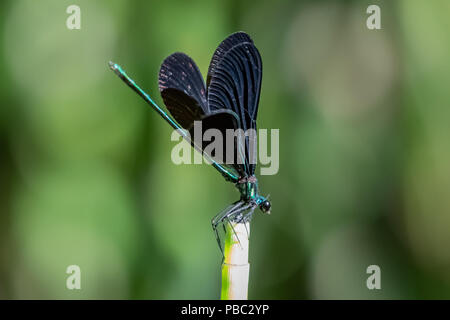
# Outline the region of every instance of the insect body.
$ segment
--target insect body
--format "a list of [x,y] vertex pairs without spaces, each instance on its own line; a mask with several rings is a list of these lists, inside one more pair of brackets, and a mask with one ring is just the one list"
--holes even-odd
[[[238,32],[229,36],[218,46],[211,60],[206,81],[206,85],[200,72],[194,61],[184,53],[175,53],[166,58],[162,64],[159,74],[159,89],[164,102],[173,118],[160,108],[124,71],[119,65],[110,62],[111,69],[129,86],[148,102],[155,111],[187,140],[210,161],[214,168],[222,174],[226,180],[234,183],[241,195],[239,200],[232,204],[212,219],[212,225],[220,246],[217,229],[219,225],[230,221],[239,222],[246,222],[250,220],[254,211],[258,206],[263,213],[270,213],[271,205],[267,198],[259,194],[258,182],[255,173],[256,162],[252,161],[256,146],[256,135],[245,135],[244,138],[234,137],[232,143],[234,151],[232,155],[233,161],[224,163],[214,160],[211,154],[204,152],[205,145],[199,145],[190,139],[193,133],[196,122],[201,121],[203,132],[209,129],[217,129],[226,137],[226,131],[230,129],[248,132],[252,130],[256,131],[256,122],[262,78],[262,63],[260,55],[251,38],[245,32]],[[223,155],[230,151],[224,149]]]

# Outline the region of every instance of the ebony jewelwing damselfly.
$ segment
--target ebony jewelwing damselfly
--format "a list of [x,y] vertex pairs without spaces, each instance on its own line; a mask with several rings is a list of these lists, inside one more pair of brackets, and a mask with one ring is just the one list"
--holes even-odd
[[262,73],[262,63],[260,55],[251,38],[245,32],[237,32],[226,38],[217,48],[212,58],[207,75],[206,86],[202,76],[196,64],[190,57],[183,53],[175,53],[166,58],[162,64],[159,74],[159,89],[164,102],[173,118],[159,107],[125,72],[119,65],[110,62],[110,68],[130,87],[136,92],[166,121],[186,139],[196,149],[204,154],[205,158],[229,181],[235,184],[240,193],[240,199],[232,204],[212,219],[212,226],[222,251],[217,227],[226,222],[246,222],[250,220],[254,211],[258,206],[263,213],[270,213],[271,204],[267,198],[259,194],[258,182],[255,173],[256,163],[250,159],[256,149],[256,135],[234,140],[234,161],[225,163],[216,161],[207,152],[203,153],[204,145],[199,145],[190,140],[195,121],[201,121],[203,131],[212,128],[220,130],[224,137],[227,129],[241,130],[245,132],[252,129],[256,131],[256,121],[261,87]]

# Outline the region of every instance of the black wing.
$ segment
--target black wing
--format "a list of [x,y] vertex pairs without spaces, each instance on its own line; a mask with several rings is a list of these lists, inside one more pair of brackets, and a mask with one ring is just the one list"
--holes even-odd
[[[208,87],[207,92],[208,106],[211,112],[218,110],[226,109],[231,110],[237,114],[240,120],[240,127],[246,132],[250,129],[256,130],[256,121],[261,87],[262,73],[262,63],[260,55],[251,38],[243,32],[239,32],[231,35],[220,44],[213,56],[209,69],[207,80]],[[250,139],[247,137],[245,143],[246,174],[253,175],[255,168],[255,161],[249,161],[250,158],[255,159],[256,153],[256,136]]]
[[[159,87],[164,103],[171,114],[179,124],[190,132],[192,145],[196,144],[194,140],[194,121],[201,121],[202,125],[201,138],[206,130],[213,128],[217,129],[221,132],[223,137],[225,137],[227,128],[235,130],[239,128],[239,119],[236,114],[230,110],[217,110],[211,113],[207,103],[205,86],[202,75],[195,63],[190,57],[183,53],[174,53],[165,59],[161,66],[159,76]],[[220,150],[222,157],[217,162],[221,164],[236,175],[240,176],[245,172],[243,164],[241,164],[236,160],[230,165],[226,165],[226,144],[224,143],[224,148]],[[210,142],[204,142],[201,141],[197,144],[203,151]],[[214,159],[217,158],[215,154],[207,154]],[[237,155],[236,150],[233,154]]]
[[222,42],[215,51],[211,60],[208,71],[206,86],[208,88],[211,81],[211,76],[215,73],[217,65],[222,59],[225,54],[226,53],[237,44],[248,42],[249,43],[253,43],[250,37],[246,33],[242,32],[238,32],[231,35],[224,40]]
[[184,128],[188,130],[195,120],[199,120],[205,115],[209,113],[209,109],[206,99],[206,92],[203,78],[197,66],[191,58],[183,53],[174,53],[165,59],[161,66],[159,74],[159,88],[162,97],[167,108],[174,118]]
[[[214,148],[214,150],[205,149],[208,145],[212,146],[215,138],[211,138],[212,141],[207,141],[193,142],[200,146],[204,152],[210,156],[214,160],[225,167],[236,175],[241,176],[245,175],[245,159],[242,154],[243,150],[236,149],[238,148],[236,147],[243,144],[238,142],[242,137],[233,135],[232,139],[227,139],[227,130],[230,129],[234,132],[240,128],[239,119],[233,111],[229,110],[220,110],[209,113],[201,118],[201,136],[204,137],[205,132],[209,129],[215,129],[220,132],[222,139],[222,149]],[[188,130],[193,140],[195,136],[194,132],[195,128],[192,126]],[[213,153],[209,151],[214,151]]]

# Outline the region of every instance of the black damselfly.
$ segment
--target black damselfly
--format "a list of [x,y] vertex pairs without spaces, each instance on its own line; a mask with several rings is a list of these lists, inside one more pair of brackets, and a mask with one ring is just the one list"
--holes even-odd
[[[258,182],[255,173],[256,162],[251,160],[255,153],[256,145],[256,136],[233,137],[233,152],[232,161],[216,161],[212,155],[204,152],[205,146],[194,142],[191,138],[195,122],[201,121],[203,131],[213,128],[219,130],[225,136],[228,129],[245,131],[256,130],[256,121],[261,87],[262,73],[262,63],[260,55],[251,38],[245,32],[237,32],[226,38],[217,48],[212,58],[207,75],[206,86],[198,67],[190,57],[183,53],[175,53],[166,58],[162,64],[159,74],[159,89],[164,102],[172,117],[158,106],[125,72],[119,65],[110,62],[110,68],[129,86],[135,91],[196,149],[204,155],[213,166],[229,181],[235,184],[240,193],[240,199],[232,204],[212,219],[212,226],[222,251],[217,227],[226,222],[249,222],[254,211],[258,207],[265,213],[270,213],[271,204],[267,198],[259,194]],[[224,148],[225,153],[231,151]]]

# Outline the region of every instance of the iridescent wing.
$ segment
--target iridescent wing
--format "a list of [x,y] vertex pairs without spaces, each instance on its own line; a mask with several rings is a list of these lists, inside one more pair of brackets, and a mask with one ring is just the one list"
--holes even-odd
[[[212,158],[225,167],[230,171],[239,176],[243,176],[245,173],[245,166],[244,159],[235,146],[239,145],[239,141],[242,137],[238,135],[236,137],[234,133],[240,126],[239,119],[233,111],[224,109],[212,112],[206,115],[201,118],[201,136],[205,138],[205,132],[210,129],[214,129],[218,130],[222,138],[222,148],[214,148],[214,154],[211,153],[206,149],[208,145],[213,143],[216,137],[211,137],[211,141],[201,141],[201,148]],[[195,129],[193,125],[189,130],[191,137],[195,137]],[[229,136],[228,129],[230,129],[234,136]]]
[[[201,135],[202,138],[205,131],[212,128],[218,129],[225,138],[227,129],[231,129],[236,130],[239,126],[239,120],[236,114],[230,110],[217,110],[211,113],[208,105],[206,99],[205,87],[202,75],[195,63],[190,57],[183,53],[174,53],[165,59],[161,67],[159,75],[159,88],[164,102],[170,113],[181,126],[189,131],[191,136],[191,144],[195,145],[194,136],[194,121],[201,121],[202,126]],[[240,176],[244,171],[242,165],[233,165],[239,163],[236,159],[231,166],[226,164],[226,144],[224,143],[221,151],[222,159],[218,163],[222,164],[229,171],[235,175]],[[210,143],[199,141],[198,146],[202,151]],[[215,155],[207,154],[216,158]]]
[[[233,111],[239,117],[240,123],[240,128],[246,131],[250,129],[256,130],[256,121],[261,87],[262,75],[262,63],[260,55],[252,40],[246,33],[239,32],[231,35],[222,42],[216,50],[210,64],[207,80],[207,96],[208,106],[211,112],[226,109]],[[246,166],[245,172],[249,175],[253,175],[255,170],[256,140],[256,135],[252,138],[245,137],[244,151]]]
[[209,110],[206,98],[206,92],[203,78],[197,66],[191,58],[183,53],[174,53],[165,59],[161,66],[159,74],[159,89],[164,102],[170,113],[181,126],[186,129],[190,128],[195,120],[201,120],[202,116],[208,114]]

